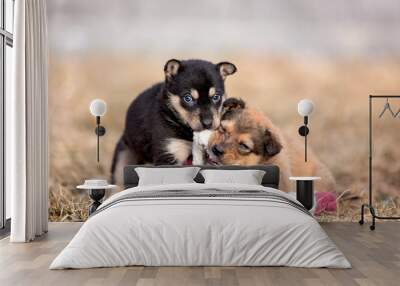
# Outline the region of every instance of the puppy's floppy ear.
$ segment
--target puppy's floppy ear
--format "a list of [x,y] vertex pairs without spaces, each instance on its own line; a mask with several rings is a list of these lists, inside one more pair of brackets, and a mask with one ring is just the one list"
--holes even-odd
[[265,151],[268,156],[271,157],[277,154],[281,151],[282,147],[282,146],[275,136],[267,129],[265,132],[264,137],[265,138],[264,145]]
[[223,103],[223,109],[226,113],[226,111],[231,111],[235,110],[244,109],[245,107],[245,103],[242,99],[234,98],[227,98]]
[[223,79],[224,79],[229,75],[230,75],[234,74],[237,70],[236,66],[233,64],[229,62],[221,62],[217,64],[216,67],[220,74]]
[[170,79],[175,76],[178,72],[182,65],[180,61],[175,59],[172,59],[168,60],[164,67],[164,69],[165,75],[167,79]]

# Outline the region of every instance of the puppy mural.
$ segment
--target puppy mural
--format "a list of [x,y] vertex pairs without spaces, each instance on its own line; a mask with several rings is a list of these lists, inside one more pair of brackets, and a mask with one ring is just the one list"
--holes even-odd
[[221,118],[220,127],[209,136],[207,151],[210,163],[214,164],[231,165],[247,165],[274,164],[280,166],[280,189],[287,192],[292,190],[289,176],[318,176],[323,179],[317,182],[315,187],[317,191],[334,191],[335,183],[333,176],[326,166],[320,162],[313,152],[309,149],[309,159],[307,163],[304,162],[304,153],[302,142],[295,136],[289,136],[285,134],[271,122],[271,120],[262,113],[255,109],[247,107],[244,101],[234,98],[229,98],[223,104],[223,110],[221,114]]
[[111,173],[112,181],[121,184],[122,180],[123,167],[130,164],[144,164],[149,163],[157,165],[166,164],[183,164],[191,157],[192,149],[193,131],[201,131],[207,129],[214,129],[218,127],[220,122],[220,112],[222,108],[222,103],[226,98],[224,81],[226,77],[235,73],[236,69],[234,64],[227,62],[221,62],[217,64],[201,60],[181,60],[171,59],[164,65],[165,81],[157,84],[142,92],[131,104],[127,112],[124,132],[116,146],[112,163]]

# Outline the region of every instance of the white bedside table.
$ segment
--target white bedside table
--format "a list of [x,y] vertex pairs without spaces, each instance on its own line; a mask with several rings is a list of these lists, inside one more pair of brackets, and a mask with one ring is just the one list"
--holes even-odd
[[296,199],[303,204],[303,205],[307,210],[311,210],[313,206],[314,197],[314,193],[313,184],[315,180],[319,180],[322,178],[318,177],[289,177],[290,180],[295,181],[296,181]]
[[81,189],[88,190],[89,197],[91,198],[92,202],[93,203],[89,206],[88,213],[89,211],[89,216],[96,211],[97,208],[101,205],[102,201],[103,197],[104,199],[106,189],[112,189],[118,186],[108,184],[106,180],[96,179],[91,179],[89,180],[85,180],[85,184],[77,186],[77,189]]

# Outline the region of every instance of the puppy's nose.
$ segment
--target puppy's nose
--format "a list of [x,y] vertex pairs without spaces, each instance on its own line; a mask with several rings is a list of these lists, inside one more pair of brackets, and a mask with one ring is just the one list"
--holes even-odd
[[213,121],[212,118],[203,118],[201,121],[202,124],[205,129],[210,129],[212,126]]
[[224,152],[223,148],[219,145],[214,145],[212,148],[212,152],[218,157],[223,155],[224,153]]

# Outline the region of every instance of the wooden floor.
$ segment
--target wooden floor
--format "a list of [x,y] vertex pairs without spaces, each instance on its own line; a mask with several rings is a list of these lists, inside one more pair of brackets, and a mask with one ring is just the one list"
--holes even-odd
[[49,233],[35,242],[27,244],[10,244],[7,238],[0,241],[0,286],[35,285],[70,285],[74,286],[89,285],[138,285],[142,286],[159,285],[175,286],[182,285],[279,285],[380,285],[385,286],[400,285],[400,224],[396,222],[382,222],[377,225],[376,231],[371,232],[367,225],[361,226],[354,223],[326,223],[323,227],[344,253],[352,264],[353,268],[348,270],[330,269],[311,269],[280,267],[133,267],[78,270],[48,270],[48,266],[54,258],[74,235],[81,225],[80,223],[50,223]]

